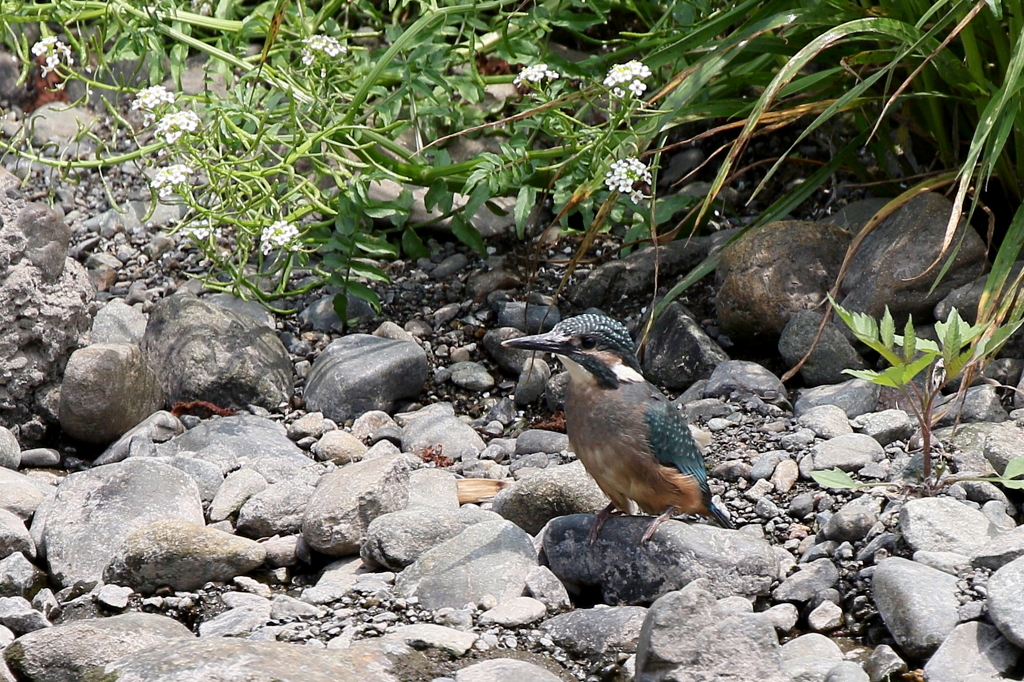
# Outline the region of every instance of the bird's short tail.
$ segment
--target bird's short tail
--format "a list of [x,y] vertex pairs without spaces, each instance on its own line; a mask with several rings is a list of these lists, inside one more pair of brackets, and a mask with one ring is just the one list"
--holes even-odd
[[717,506],[714,502],[708,501],[707,506],[711,515],[720,527],[728,529],[735,529],[734,525],[724,510]]

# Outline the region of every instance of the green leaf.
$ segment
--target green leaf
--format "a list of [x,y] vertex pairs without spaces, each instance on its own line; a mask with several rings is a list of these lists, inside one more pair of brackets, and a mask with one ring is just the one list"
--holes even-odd
[[475,250],[483,256],[486,254],[486,248],[482,238],[478,231],[464,219],[459,214],[453,217],[451,224],[453,234],[461,241]]
[[521,237],[525,229],[526,221],[536,204],[537,188],[529,185],[523,185],[520,189],[518,193],[514,210],[514,217],[517,234]]
[[902,342],[904,359],[908,363],[913,361],[916,351],[916,333],[913,324],[912,316],[909,316],[905,327]]
[[828,488],[845,489],[862,488],[863,484],[855,480],[847,473],[838,468],[831,469],[833,470],[811,472],[811,477],[820,485]]
[[887,305],[886,306],[879,330],[880,340],[883,345],[890,350],[894,349],[895,338],[895,327],[893,318]]
[[403,231],[402,240],[402,249],[406,256],[412,259],[427,258],[430,256],[430,252],[414,229],[408,227]]
[[1024,475],[1024,457],[1018,457],[1008,462],[1006,466],[1002,478],[1009,479],[1013,479]]

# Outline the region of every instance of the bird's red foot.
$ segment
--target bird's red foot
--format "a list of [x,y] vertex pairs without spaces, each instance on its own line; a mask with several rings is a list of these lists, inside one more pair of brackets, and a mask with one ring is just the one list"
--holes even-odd
[[613,516],[622,515],[622,512],[617,509],[614,504],[610,504],[597,515],[589,536],[589,544],[592,545],[596,542],[600,531],[607,519]]
[[667,520],[671,519],[677,511],[675,507],[669,506],[662,514],[654,519],[648,527],[641,539],[640,544],[642,545],[648,542],[660,524]]

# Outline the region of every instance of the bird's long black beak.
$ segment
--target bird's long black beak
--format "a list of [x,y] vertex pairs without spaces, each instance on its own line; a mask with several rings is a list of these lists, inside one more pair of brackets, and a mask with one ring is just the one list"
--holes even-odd
[[536,351],[549,352],[557,354],[567,354],[570,349],[569,342],[569,337],[553,332],[549,332],[544,334],[520,337],[506,340],[502,342],[502,346],[513,348]]

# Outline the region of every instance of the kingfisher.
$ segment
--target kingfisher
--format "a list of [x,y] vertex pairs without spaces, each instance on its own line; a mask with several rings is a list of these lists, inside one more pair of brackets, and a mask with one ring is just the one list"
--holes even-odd
[[726,513],[713,502],[701,451],[684,416],[664,394],[644,379],[629,332],[621,323],[593,308],[580,315],[563,320],[547,333],[504,340],[503,345],[514,348],[554,353],[566,368],[570,378],[564,405],[567,433],[574,452],[611,502],[596,518],[589,537],[593,544],[606,520],[612,515],[629,514],[631,499],[644,513],[656,516],[641,539],[641,545],[647,542],[661,523],[679,513],[696,513],[713,518],[722,528],[734,528]]

